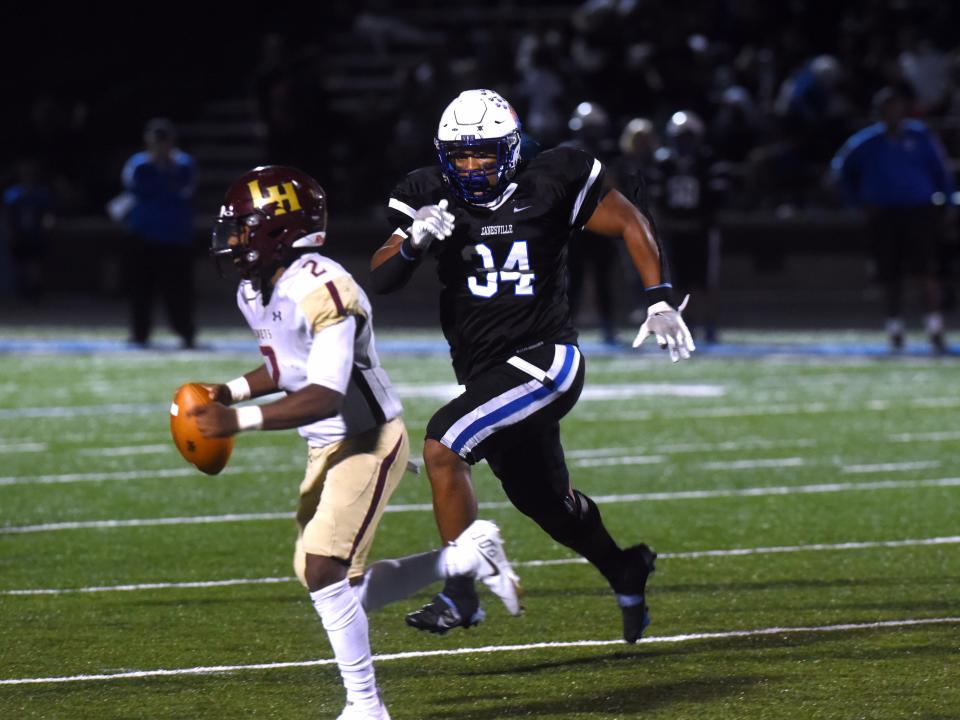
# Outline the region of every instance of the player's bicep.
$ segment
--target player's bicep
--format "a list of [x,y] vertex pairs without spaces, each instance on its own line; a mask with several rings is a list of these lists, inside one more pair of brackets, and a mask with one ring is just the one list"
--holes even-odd
[[307,382],[321,386],[345,395],[349,384],[353,366],[354,354],[354,344],[357,327],[357,319],[351,315],[334,324],[328,325],[314,335],[307,361]]
[[649,231],[649,222],[636,206],[628,200],[618,190],[610,190],[596,207],[584,226],[587,231],[611,237],[622,237],[631,226],[641,225]]

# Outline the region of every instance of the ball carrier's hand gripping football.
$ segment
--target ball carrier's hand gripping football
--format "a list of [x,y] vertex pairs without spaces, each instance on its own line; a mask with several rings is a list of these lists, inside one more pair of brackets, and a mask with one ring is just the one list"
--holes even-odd
[[234,444],[233,437],[214,438],[203,436],[198,427],[196,418],[189,413],[193,408],[211,403],[210,388],[198,383],[188,383],[177,389],[170,410],[170,427],[175,445],[184,458],[203,472],[210,475],[216,475],[224,468],[230,457]]
[[688,359],[690,355],[696,348],[689,330],[681,315],[689,300],[688,294],[676,310],[664,301],[657,302],[649,307],[647,316],[631,346],[636,348],[651,334],[655,336],[657,342],[661,349],[667,348],[671,359],[674,363],[681,359]]

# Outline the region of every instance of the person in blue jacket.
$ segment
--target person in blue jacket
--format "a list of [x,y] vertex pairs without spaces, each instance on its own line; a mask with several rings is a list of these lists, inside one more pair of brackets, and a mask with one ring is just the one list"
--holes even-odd
[[887,334],[893,351],[900,351],[904,345],[903,288],[906,276],[919,281],[927,334],[935,353],[945,352],[943,301],[940,274],[940,258],[949,205],[953,199],[955,186],[943,149],[935,135],[921,121],[907,118],[908,98],[903,90],[890,87],[878,91],[873,103],[880,120],[852,135],[833,158],[831,168],[833,176],[848,203],[866,210],[877,279],[884,287]]
[[122,213],[124,222],[131,235],[126,273],[131,303],[131,343],[141,347],[148,344],[152,327],[152,306],[154,295],[159,292],[172,327],[186,348],[194,347],[196,330],[194,317],[195,309],[192,266],[193,214],[192,202],[196,183],[196,167],[193,158],[176,146],[176,130],[172,122],[164,118],[155,118],[147,124],[144,133],[145,149],[131,156],[123,168],[122,179],[126,206]]

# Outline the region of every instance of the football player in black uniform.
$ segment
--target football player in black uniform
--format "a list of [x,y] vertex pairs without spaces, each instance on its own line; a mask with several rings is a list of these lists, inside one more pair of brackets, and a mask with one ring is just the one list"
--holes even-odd
[[[607,190],[603,165],[583,150],[555,147],[521,164],[519,119],[510,104],[490,89],[462,92],[443,112],[435,142],[440,165],[414,170],[395,187],[389,200],[389,218],[396,231],[371,259],[373,289],[380,294],[400,289],[427,255],[434,257],[441,286],[440,309],[442,329],[449,343],[457,380],[466,386],[464,393],[440,409],[428,423],[424,453],[440,535],[446,543],[459,535],[477,516],[477,504],[470,478],[470,465],[485,458],[513,504],[554,538],[594,564],[611,585],[623,614],[625,641],[636,642],[649,621],[644,596],[647,578],[654,568],[655,553],[644,543],[622,550],[606,531],[595,502],[572,486],[560,441],[559,420],[574,406],[583,386],[584,364],[571,321],[567,296],[566,244],[572,231],[585,227],[592,232],[623,238],[648,290],[650,309],[634,345],[652,333],[675,361],[689,356],[694,344],[663,276],[658,247],[647,219],[616,190]],[[406,617],[408,625],[438,633],[475,624],[484,617],[471,578],[451,579],[430,603]]]
[[715,293],[719,272],[719,236],[715,221],[716,208],[724,186],[724,179],[713,161],[710,150],[703,143],[705,128],[699,116],[689,111],[674,112],[664,128],[668,143],[658,150],[655,156],[657,166],[656,181],[650,184],[650,194],[654,204],[656,221],[669,256],[673,282],[679,294],[696,293],[700,300],[697,313],[687,319],[694,334],[702,332],[703,339],[710,343],[718,341]]

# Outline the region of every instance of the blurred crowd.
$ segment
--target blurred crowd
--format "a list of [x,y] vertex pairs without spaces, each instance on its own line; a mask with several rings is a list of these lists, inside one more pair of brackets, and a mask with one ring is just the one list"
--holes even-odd
[[[932,0],[798,0],[776,3],[742,0],[677,3],[666,0],[566,0],[533,6],[510,0],[450,5],[412,0],[327,3],[325,21],[314,28],[284,28],[236,37],[247,53],[224,61],[218,48],[198,44],[194,64],[172,52],[178,60],[145,66],[145,57],[110,72],[117,85],[108,92],[99,87],[64,86],[64,80],[35,81],[3,124],[19,140],[0,151],[0,184],[13,185],[24,160],[36,168],[65,213],[97,212],[116,190],[117,173],[150,116],[168,116],[179,122],[195,120],[202,99],[249,96],[263,134],[265,160],[295,164],[325,180],[338,207],[357,209],[378,205],[397,173],[433,160],[431,139],[442,108],[463,88],[486,86],[499,90],[517,109],[528,135],[545,148],[572,139],[585,126],[614,152],[626,126],[639,118],[649,121],[651,142],[660,143],[669,118],[679,110],[696,115],[704,126],[704,143],[717,161],[726,162],[744,190],[724,200],[746,209],[825,202],[820,181],[825,165],[846,137],[871,118],[871,97],[883,86],[898,85],[912,94],[911,114],[929,122],[954,158],[960,154],[960,46],[953,31],[960,23],[960,5]],[[577,108],[586,102],[595,110],[588,118],[576,119]]]
[[[15,237],[23,217],[37,219],[21,236],[39,238],[57,215],[103,214],[104,204],[119,191],[119,172],[148,117],[160,115],[195,123],[204,99],[247,98],[263,161],[294,165],[321,179],[338,213],[371,216],[379,211],[392,184],[407,170],[434,162],[432,140],[442,108],[465,87],[492,87],[509,99],[519,113],[530,148],[572,143],[588,148],[608,164],[617,183],[659,221],[699,235],[704,258],[712,252],[709,232],[719,211],[766,212],[785,219],[816,208],[840,208],[844,199],[830,179],[829,163],[847,138],[876,119],[875,94],[884,87],[905,97],[908,116],[922,120],[943,146],[953,171],[960,156],[960,5],[934,0],[712,0],[690,4],[658,0],[566,0],[534,4],[511,0],[446,4],[422,0],[334,0],[325,4],[322,24],[243,29],[235,44],[246,52],[224,55],[222,47],[198,41],[195,57],[181,51],[172,69],[153,62],[126,103],[121,80],[136,84],[138,66],[117,70],[122,87],[102,83],[83,99],[76,89],[33,83],[19,114],[2,121],[19,141],[0,153],[0,183],[5,190],[7,237]],[[698,284],[709,285],[712,268],[698,260],[688,271]],[[669,178],[691,173],[689,157],[701,184],[693,200],[688,186]],[[9,198],[32,198],[33,214],[11,210]],[[200,192],[208,174],[197,154]],[[38,252],[15,255],[35,264]],[[182,135],[184,150],[192,151],[189,132]],[[40,189],[12,193],[14,186]],[[30,280],[23,292],[38,292]]]
[[[753,0],[684,4],[655,0],[587,0],[557,14],[532,15],[522,23],[519,3],[485,3],[484,11],[444,25],[430,10],[414,13],[400,3],[375,3],[352,18],[350,52],[365,56],[369,68],[381,57],[392,70],[382,87],[370,76],[358,77],[349,102],[329,76],[336,49],[317,43],[289,42],[277,35],[266,38],[255,85],[259,110],[271,137],[271,156],[296,160],[321,177],[337,174],[331,193],[344,186],[343,203],[359,206],[376,203],[397,173],[432,161],[431,138],[442,107],[463,88],[493,86],[514,104],[529,135],[544,147],[575,139],[586,128],[608,151],[619,153],[618,141],[628,124],[641,118],[649,122],[650,144],[660,145],[668,120],[679,110],[697,116],[704,128],[703,142],[741,188],[723,201],[739,209],[778,208],[782,211],[836,201],[822,186],[824,168],[846,137],[871,119],[871,97],[884,86],[899,86],[912,97],[910,113],[931,123],[953,156],[960,156],[960,45],[951,30],[960,23],[960,8],[951,3],[863,0],[771,3]],[[576,116],[584,102],[593,109],[587,117]]]

